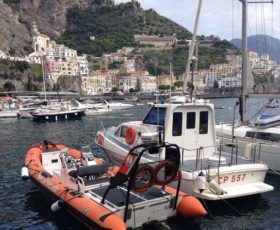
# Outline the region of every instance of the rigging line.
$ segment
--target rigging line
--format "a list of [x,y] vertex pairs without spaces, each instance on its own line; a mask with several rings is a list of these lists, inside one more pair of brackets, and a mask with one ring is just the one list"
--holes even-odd
[[234,31],[234,25],[235,27],[234,22],[234,1],[236,0],[232,0],[232,39],[234,39],[234,34],[235,36]]
[[[273,32],[274,18],[273,2],[272,0],[271,13],[271,37],[270,41],[269,45],[270,44],[269,48],[270,50],[271,55],[272,53],[272,44]],[[272,68],[274,68],[274,61],[273,64]]]
[[270,99],[269,102],[268,102],[265,104],[256,112],[254,113],[256,114],[252,115],[251,116],[248,120],[254,120],[257,116],[265,111],[267,105],[269,105],[273,99]]
[[263,25],[262,23],[263,29],[263,34],[265,35],[264,39],[265,39],[264,49],[264,53],[266,53],[267,55],[268,51],[267,41],[266,30],[265,15],[264,5],[261,5],[262,13],[262,21]]
[[[255,18],[256,22],[255,20],[256,28],[256,35],[261,34],[261,32],[259,32],[259,28],[258,23],[260,21],[259,17],[259,13],[258,8],[259,7],[258,4],[255,4],[255,13],[256,11],[255,16]],[[260,38],[258,35],[257,40],[256,44],[257,42],[257,50],[260,50]]]

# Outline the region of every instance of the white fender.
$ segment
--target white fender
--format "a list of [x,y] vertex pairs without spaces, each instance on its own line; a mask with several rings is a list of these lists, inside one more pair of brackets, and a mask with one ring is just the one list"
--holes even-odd
[[213,180],[211,180],[208,182],[209,190],[211,190],[211,191],[216,193],[218,195],[223,195],[225,192],[220,186],[219,184],[212,179]]
[[29,175],[28,168],[25,166],[21,168],[21,178],[23,181],[27,181],[29,179]]
[[206,177],[205,175],[202,171],[198,174],[197,179],[198,188],[200,192],[201,193],[205,190],[206,184]]
[[57,212],[58,211],[65,206],[65,204],[63,200],[57,200],[56,202],[51,205],[51,209],[53,212]]

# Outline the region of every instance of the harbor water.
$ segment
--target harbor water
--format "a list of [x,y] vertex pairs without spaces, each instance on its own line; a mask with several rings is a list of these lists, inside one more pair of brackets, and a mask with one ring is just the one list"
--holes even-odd
[[[102,123],[104,127],[115,126],[122,122],[130,120],[142,119],[145,115],[149,108],[144,101],[142,105],[137,105],[130,109],[99,116],[85,116],[82,120],[39,123],[26,119],[0,119],[0,221],[0,229],[83,229],[82,224],[75,220],[71,215],[64,211],[53,213],[50,208],[52,202],[40,191],[30,181],[22,182],[20,176],[20,171],[24,161],[25,153],[32,144],[40,142],[46,139],[56,143],[62,143],[68,146],[79,149],[83,146],[88,145],[93,149],[93,151],[101,156],[106,157],[102,151],[94,145],[94,138],[98,130],[102,128]],[[209,213],[209,217],[190,220],[177,217],[166,221],[153,227],[153,229],[209,229],[213,230],[218,229],[276,229],[280,229],[280,175],[267,175],[265,182],[275,187],[273,191],[261,195],[241,198],[228,201],[210,202],[206,203]],[[235,99],[216,99],[212,101],[218,106],[222,108],[216,110],[216,123],[221,122],[228,122],[232,121],[233,116],[238,117],[238,109],[234,112]]]

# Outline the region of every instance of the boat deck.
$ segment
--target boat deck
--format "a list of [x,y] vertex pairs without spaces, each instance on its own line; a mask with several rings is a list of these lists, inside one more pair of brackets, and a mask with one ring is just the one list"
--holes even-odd
[[[166,192],[161,189],[156,187],[152,187],[150,190],[144,193],[135,193],[132,191],[130,192],[129,203],[134,205],[136,204],[147,203],[147,201],[151,201],[160,199],[160,198],[165,200],[165,197],[167,202],[168,200],[172,195]],[[110,203],[119,208],[125,206],[125,202],[127,193],[127,189],[126,188],[122,186],[118,186],[118,187],[111,189],[108,193],[106,197],[106,201]],[[95,188],[88,191],[89,193],[95,197],[102,198],[108,186],[104,186],[104,187]]]
[[[183,162],[183,169],[190,172],[202,169],[218,167],[219,165],[219,154],[215,154],[214,156],[213,154],[213,158],[210,158],[206,157],[198,161],[195,159],[185,159]],[[220,167],[234,165],[251,164],[260,163],[259,161],[255,160],[255,161],[251,159],[251,160],[237,155],[237,159],[235,152],[231,158],[231,153],[227,152],[222,152],[221,156]]]

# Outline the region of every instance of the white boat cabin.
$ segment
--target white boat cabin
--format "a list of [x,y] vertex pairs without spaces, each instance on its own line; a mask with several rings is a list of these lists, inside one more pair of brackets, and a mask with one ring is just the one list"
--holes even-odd
[[[188,158],[192,155],[195,157],[198,149],[204,146],[204,154],[212,155],[216,150],[215,126],[215,118],[213,105],[203,101],[202,102],[179,104],[157,104],[152,107],[142,122],[136,121],[122,123],[113,135],[125,139],[128,126],[129,127],[134,127],[138,133],[138,140],[143,139],[140,134],[155,132],[160,132],[164,131],[163,134],[164,141],[168,141],[170,143],[174,143],[182,148],[187,150]],[[134,143],[138,143],[136,139]]]

